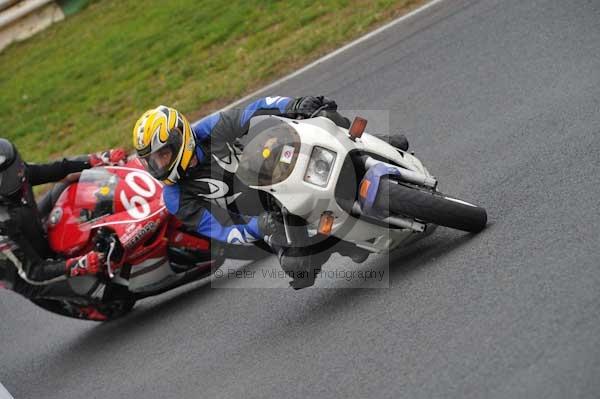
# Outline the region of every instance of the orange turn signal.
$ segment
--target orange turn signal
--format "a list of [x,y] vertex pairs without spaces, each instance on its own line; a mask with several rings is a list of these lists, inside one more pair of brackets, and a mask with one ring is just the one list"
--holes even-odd
[[349,129],[350,138],[354,141],[362,136],[367,124],[367,120],[363,118],[359,117],[355,117],[355,118],[352,124]]
[[371,181],[364,179],[360,185],[359,190],[359,196],[364,199],[366,199],[368,194],[368,190],[370,186],[370,182]]
[[324,235],[328,235],[331,233],[333,225],[334,219],[335,219],[331,211],[325,211],[321,216],[318,228],[318,233]]

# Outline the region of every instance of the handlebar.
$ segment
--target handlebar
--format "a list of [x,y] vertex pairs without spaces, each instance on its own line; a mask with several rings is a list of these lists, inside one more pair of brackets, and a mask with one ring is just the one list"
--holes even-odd
[[110,229],[105,227],[102,227],[97,230],[93,240],[96,252],[104,253],[106,258],[107,272],[110,278],[115,277],[111,263],[113,262],[118,263],[122,260],[124,250],[115,232]]

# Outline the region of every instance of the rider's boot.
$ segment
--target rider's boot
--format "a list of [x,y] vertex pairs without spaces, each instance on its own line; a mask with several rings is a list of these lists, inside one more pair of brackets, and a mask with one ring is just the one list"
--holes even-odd
[[398,149],[403,151],[407,151],[409,147],[409,143],[405,135],[401,134],[397,134],[393,135],[385,134],[377,133],[379,134],[374,134],[374,136],[388,143]]
[[366,250],[359,248],[355,248],[357,249],[341,249],[338,251],[340,255],[349,257],[354,263],[362,263],[366,261],[369,256],[369,251],[364,251]]
[[371,253],[355,245],[347,242],[342,241],[337,245],[336,250],[340,255],[349,257],[354,263],[363,263],[367,259],[370,254]]
[[409,147],[409,143],[407,138],[405,135],[401,134],[397,134],[397,135],[392,136],[390,143],[393,146],[403,151],[407,151]]
[[296,290],[313,286],[320,272],[322,265],[328,260],[330,253],[321,253],[311,254],[308,248],[292,247],[279,248],[276,252],[281,266],[287,275],[292,278],[290,286]]

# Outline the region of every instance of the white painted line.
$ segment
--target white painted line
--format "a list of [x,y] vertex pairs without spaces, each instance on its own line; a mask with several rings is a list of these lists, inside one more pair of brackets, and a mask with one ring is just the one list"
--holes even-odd
[[14,399],[12,395],[8,392],[4,386],[0,382],[0,399]]
[[259,94],[295,77],[308,70],[328,60],[353,47],[364,42],[381,33],[401,23],[406,20],[411,18],[442,2],[443,0],[433,0],[428,3],[382,26],[377,29],[366,34],[338,49],[320,58],[288,75],[283,77],[252,93],[222,108],[218,112],[233,108],[255,97]]

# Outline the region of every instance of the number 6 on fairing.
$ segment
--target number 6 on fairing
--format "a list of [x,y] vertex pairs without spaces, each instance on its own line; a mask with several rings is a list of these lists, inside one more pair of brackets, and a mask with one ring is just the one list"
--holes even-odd
[[[147,199],[152,197],[156,192],[156,184],[153,178],[144,172],[131,172],[125,177],[125,181],[132,191],[137,194],[128,198],[124,190],[120,194],[120,199],[125,208],[130,216],[135,219],[142,219],[149,216],[151,209]],[[136,180],[136,177],[142,180],[143,183],[146,188],[140,186]],[[141,210],[137,208],[141,206]]]

